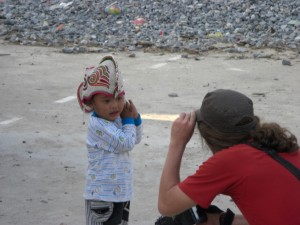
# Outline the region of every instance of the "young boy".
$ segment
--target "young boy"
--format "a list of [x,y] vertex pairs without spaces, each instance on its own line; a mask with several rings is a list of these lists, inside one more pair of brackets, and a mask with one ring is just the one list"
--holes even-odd
[[85,200],[86,216],[86,225],[127,225],[128,223],[130,200],[132,197],[132,165],[129,153],[135,145],[141,141],[142,133],[142,120],[135,106],[131,100],[126,101],[122,78],[116,60],[111,56],[106,56],[101,61],[98,67],[87,68],[84,80],[78,87],[77,96],[79,104],[82,110],[87,113],[92,112],[89,120],[86,144],[88,152],[88,166],[86,176],[86,187],[84,196]]

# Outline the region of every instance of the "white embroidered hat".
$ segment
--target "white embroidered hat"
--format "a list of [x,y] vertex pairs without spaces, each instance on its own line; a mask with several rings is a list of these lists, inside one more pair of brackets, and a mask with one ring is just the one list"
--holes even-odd
[[112,56],[105,56],[100,62],[99,67],[92,67],[86,68],[84,80],[79,86],[77,90],[77,98],[80,106],[83,111],[87,113],[91,112],[93,109],[84,103],[86,101],[91,100],[95,94],[99,94],[107,96],[115,97],[121,96],[125,94],[123,87],[123,82],[121,74],[118,68],[117,62],[115,60]]

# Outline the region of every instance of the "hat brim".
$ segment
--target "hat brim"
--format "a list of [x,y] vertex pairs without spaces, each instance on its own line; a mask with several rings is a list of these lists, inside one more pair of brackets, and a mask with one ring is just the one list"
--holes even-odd
[[196,122],[201,122],[202,118],[201,120],[201,116],[200,109],[199,109],[195,111],[196,118]]
[[84,83],[83,81],[82,84],[81,82],[77,89],[77,98],[79,105],[83,112],[84,111],[85,113],[89,113],[93,111],[93,109],[85,104],[84,103],[83,94],[82,96],[82,91]]

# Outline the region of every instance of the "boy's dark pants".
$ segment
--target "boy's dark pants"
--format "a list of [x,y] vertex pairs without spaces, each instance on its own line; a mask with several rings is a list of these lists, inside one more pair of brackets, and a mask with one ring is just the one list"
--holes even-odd
[[85,202],[86,214],[86,225],[127,225],[129,217],[130,201],[126,202],[107,202],[90,200],[86,200]]

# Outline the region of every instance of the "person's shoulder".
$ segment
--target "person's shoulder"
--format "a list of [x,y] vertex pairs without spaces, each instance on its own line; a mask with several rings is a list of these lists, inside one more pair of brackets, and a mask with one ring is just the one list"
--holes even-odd
[[242,143],[241,144],[237,144],[222,150],[216,153],[217,154],[231,154],[242,151],[249,150],[251,147],[249,145]]
[[257,150],[250,146],[246,144],[238,144],[233,146],[232,146],[226,149],[224,149],[216,153],[215,156],[218,158],[227,158],[232,159],[232,158],[236,159],[241,158],[248,157],[254,153],[255,155],[257,152]]
[[245,143],[240,143],[242,144],[238,144],[230,147],[229,149],[234,152],[239,152],[250,151],[251,149],[253,150],[255,149],[251,146]]
[[229,169],[230,168],[234,170],[236,169],[243,168],[243,166],[249,164],[249,161],[251,161],[258,156],[256,154],[260,154],[257,150],[253,149],[249,146],[245,144],[239,144],[233,146],[226,149],[224,149],[216,153],[210,158],[210,162],[219,167],[224,169],[225,168]]

